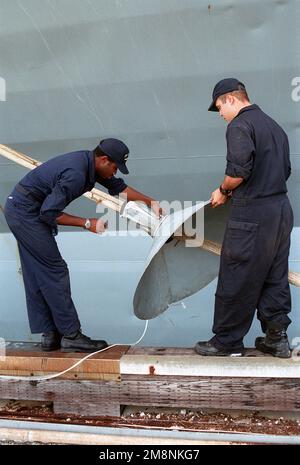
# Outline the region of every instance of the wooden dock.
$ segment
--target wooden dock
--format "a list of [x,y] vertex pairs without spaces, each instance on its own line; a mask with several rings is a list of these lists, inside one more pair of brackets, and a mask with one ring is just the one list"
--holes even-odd
[[42,352],[39,344],[11,343],[7,346],[6,357],[0,363],[0,375],[29,377],[21,380],[7,379],[0,378],[0,399],[30,400],[52,402],[55,413],[91,416],[120,416],[123,406],[137,406],[178,407],[196,409],[212,408],[229,409],[288,411],[300,411],[300,363],[292,359],[282,359],[266,356],[253,349],[247,350],[245,357],[238,358],[224,357],[203,357],[196,354],[193,349],[116,346],[91,357],[75,368],[58,378],[45,380],[32,380],[33,376],[51,375],[65,370],[88,354],[80,353]]

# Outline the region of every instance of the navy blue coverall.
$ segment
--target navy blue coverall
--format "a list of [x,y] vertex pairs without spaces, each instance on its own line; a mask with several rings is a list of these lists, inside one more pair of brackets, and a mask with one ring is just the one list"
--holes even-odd
[[80,327],[80,322],[71,295],[69,274],[67,265],[61,256],[54,237],[57,233],[57,219],[69,203],[94,187],[96,181],[108,189],[111,195],[117,195],[127,187],[123,180],[113,177],[107,180],[96,178],[94,153],[90,151],[79,151],[58,156],[44,163],[30,172],[17,184],[7,200],[4,211],[7,222],[18,243],[26,295],[26,301],[30,326],[32,333],[38,333],[57,330],[63,335],[68,335],[77,331]]
[[251,105],[243,108],[227,127],[227,160],[226,175],[235,178],[243,178],[244,182],[233,191],[230,215],[223,240],[219,275],[216,293],[213,331],[215,335],[213,339],[215,346],[220,349],[224,347],[235,349],[243,348],[243,338],[249,330],[256,311],[264,332],[268,329],[286,329],[291,321],[287,314],[291,311],[291,299],[288,278],[288,260],[290,244],[290,236],[293,226],[293,213],[287,194],[286,182],[291,172],[288,137],[282,128],[256,105]]

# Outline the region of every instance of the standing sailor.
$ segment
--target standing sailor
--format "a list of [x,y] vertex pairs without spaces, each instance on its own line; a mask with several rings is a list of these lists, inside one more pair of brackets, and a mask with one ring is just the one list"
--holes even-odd
[[103,139],[94,151],[83,150],[66,154],[50,159],[27,174],[14,188],[5,205],[5,216],[8,224],[18,243],[24,281],[29,322],[32,333],[42,333],[42,350],[55,350],[61,347],[65,351],[96,351],[108,346],[105,340],[92,340],[82,333],[80,322],[71,295],[68,266],[61,256],[54,237],[57,233],[57,224],[84,228],[94,233],[105,231],[105,224],[98,218],[86,218],[76,217],[62,212],[69,203],[94,187],[96,182],[106,187],[111,195],[126,194],[128,200],[139,200],[147,203],[158,216],[161,211],[158,202],[126,185],[123,179],[115,177],[118,169],[124,174],[128,174],[126,163],[129,151],[126,145],[118,139]]
[[250,103],[244,84],[236,79],[228,78],[218,82],[213,91],[213,100],[208,111],[216,111],[229,123],[227,129],[227,166],[224,180],[220,187],[212,193],[211,201],[213,207],[218,207],[232,198],[231,212],[225,233],[222,249],[218,283],[216,292],[213,331],[215,335],[210,341],[198,342],[195,347],[196,352],[202,355],[218,356],[243,354],[243,339],[249,330],[256,310],[265,336],[256,339],[255,344],[258,350],[283,358],[290,357],[290,351],[286,330],[291,321],[288,315],[291,310],[291,299],[288,278],[288,260],[290,245],[290,237],[293,225],[293,214],[287,194],[286,182],[291,172],[288,137],[282,128],[256,105]]

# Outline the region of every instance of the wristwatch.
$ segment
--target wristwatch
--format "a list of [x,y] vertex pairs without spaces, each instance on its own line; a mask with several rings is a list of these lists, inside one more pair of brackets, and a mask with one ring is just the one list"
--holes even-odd
[[220,191],[222,195],[229,196],[231,195],[232,191],[227,189],[224,189],[221,184],[219,187],[219,191]]
[[91,221],[88,219],[85,220],[84,228],[86,229],[90,229],[91,225]]

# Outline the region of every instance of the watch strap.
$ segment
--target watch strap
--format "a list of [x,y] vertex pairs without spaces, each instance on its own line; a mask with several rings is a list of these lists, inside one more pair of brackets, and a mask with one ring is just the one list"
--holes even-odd
[[228,196],[231,195],[232,191],[227,189],[224,189],[221,184],[219,187],[219,189],[222,195]]

